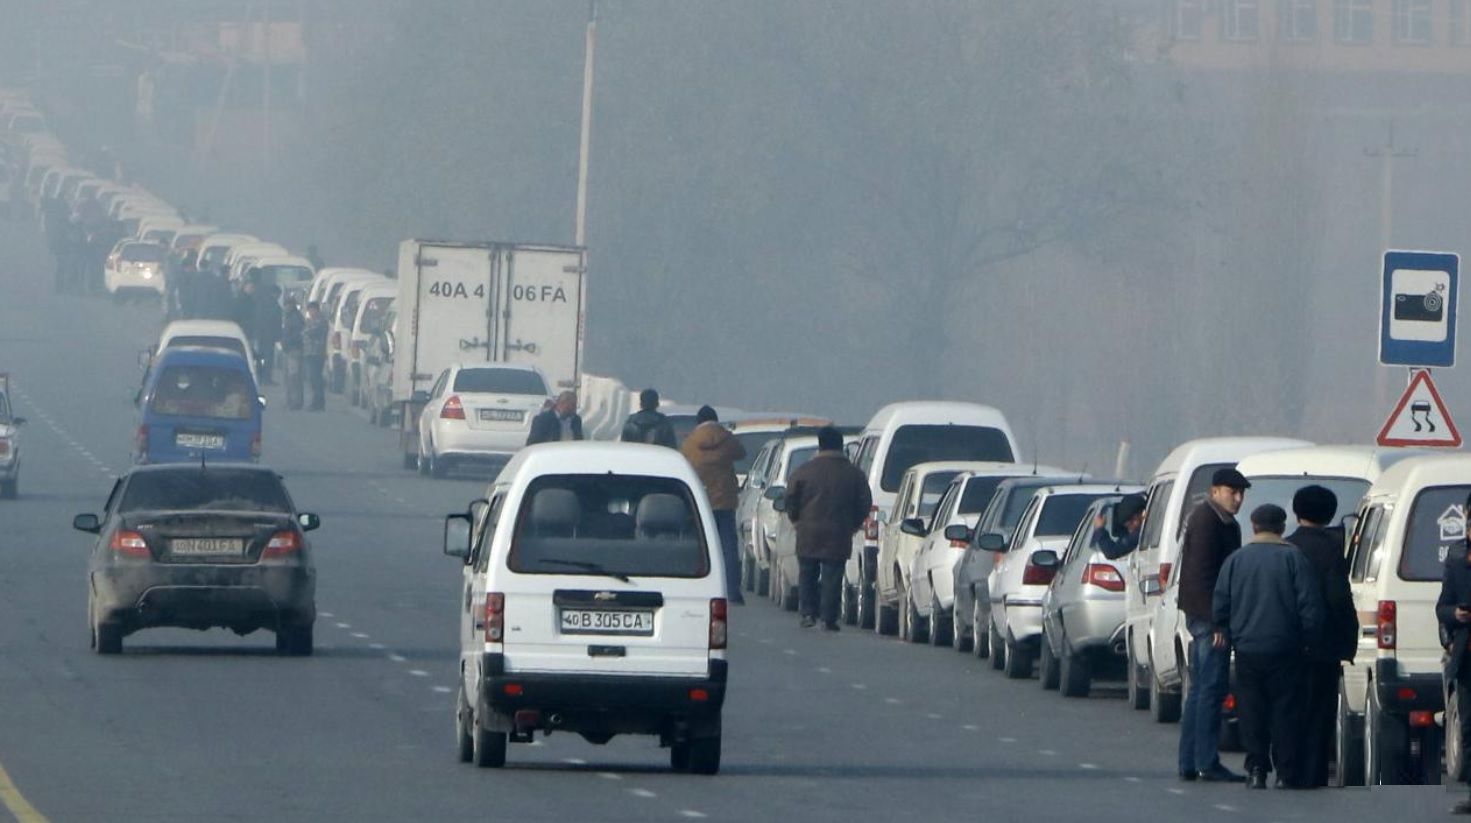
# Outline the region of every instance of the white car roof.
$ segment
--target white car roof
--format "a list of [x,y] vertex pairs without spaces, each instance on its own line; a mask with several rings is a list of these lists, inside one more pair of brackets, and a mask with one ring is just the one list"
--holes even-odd
[[1048,479],[1061,479],[1085,477],[1084,473],[1046,465],[1026,463],[988,462],[970,462],[956,461],[957,465],[968,466],[961,473],[960,477],[1032,477]]
[[232,321],[220,320],[191,320],[175,320],[166,326],[160,338],[161,343],[178,336],[205,336],[245,338],[244,332],[238,324]]
[[288,255],[289,251],[278,244],[266,241],[258,241],[256,242],[233,244],[226,258],[233,260],[243,256],[254,255],[265,253],[278,253],[282,255]]
[[523,364],[499,363],[483,361],[468,361],[454,364],[452,368],[456,370],[483,368],[492,368],[500,370],[507,370],[541,373],[539,369],[533,365]]
[[227,233],[217,233],[206,236],[200,247],[206,247],[222,245],[233,246],[238,244],[258,242],[259,238],[247,234]]
[[[629,474],[644,476],[673,478],[681,481],[695,491],[702,487],[690,464],[679,451],[662,446],[618,442],[578,441],[539,444],[523,448],[507,463],[491,486],[491,490],[501,485],[516,485],[535,477],[547,475]],[[705,500],[703,494],[696,494],[696,500]]]
[[[950,471],[962,472],[979,476],[990,476],[1001,475],[1005,476],[1030,475],[1034,473],[1032,464],[1022,464],[1011,462],[977,461],[934,461],[916,464],[906,471],[926,475],[937,472]],[[1061,477],[1075,476],[1077,474],[1038,466],[1038,474],[1048,471]]]
[[1005,416],[996,408],[976,403],[949,401],[905,401],[888,404],[877,411],[865,427],[865,431],[874,431],[888,428],[891,424],[960,423],[989,426],[1001,429],[1010,436],[1010,430]]
[[1387,468],[1366,494],[1366,498],[1398,495],[1410,490],[1432,486],[1471,484],[1471,454],[1461,453],[1450,453],[1414,457],[1402,460]]
[[1433,454],[1429,450],[1396,448],[1365,445],[1325,445],[1275,450],[1252,455],[1241,460],[1236,467],[1245,477],[1300,476],[1351,478],[1375,481],[1391,466],[1403,460]]
[[298,256],[288,254],[284,255],[264,255],[256,260],[256,266],[285,266],[300,267],[312,269],[310,261],[305,258]]
[[1151,476],[1156,477],[1168,474],[1178,474],[1184,467],[1212,463],[1236,463],[1254,454],[1279,449],[1305,447],[1315,445],[1308,441],[1283,437],[1214,437],[1190,440],[1176,447],[1161,463]]

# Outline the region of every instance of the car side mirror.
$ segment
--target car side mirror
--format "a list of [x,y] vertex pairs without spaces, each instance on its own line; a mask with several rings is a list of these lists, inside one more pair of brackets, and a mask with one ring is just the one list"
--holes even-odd
[[429,393],[424,390],[416,390],[411,395],[410,402],[414,404],[427,404],[430,398]]
[[969,542],[972,537],[972,530],[963,524],[954,524],[945,528],[943,535],[946,540],[961,542]]
[[927,535],[928,531],[922,518],[915,517],[902,520],[900,524],[900,530],[904,534],[916,537],[923,537]]
[[995,532],[989,532],[980,535],[976,540],[976,547],[982,550],[990,552],[1004,552],[1006,548],[1006,540],[1002,534]]
[[1161,594],[1163,588],[1157,575],[1151,575],[1141,580],[1141,590],[1145,596],[1155,596]]
[[312,531],[320,528],[321,522],[319,516],[314,513],[304,512],[297,515],[298,522],[303,531]]
[[262,409],[266,408],[267,404],[267,398],[263,395],[259,395],[257,399],[259,404]]
[[773,485],[763,490],[763,497],[768,500],[775,501],[782,500],[785,496],[785,487],[780,485]]
[[780,513],[785,513],[787,510],[787,500],[783,497],[779,497],[773,500],[773,509]]
[[1037,567],[1045,569],[1055,569],[1059,567],[1061,563],[1061,559],[1055,550],[1047,549],[1041,549],[1032,553],[1030,557],[1030,564]]
[[151,363],[153,357],[153,353],[151,349],[143,349],[138,352],[137,361],[138,368],[141,370],[147,370]]
[[469,556],[472,524],[469,514],[450,514],[445,519],[443,538],[443,551],[445,555],[459,558],[463,560]]
[[72,524],[74,529],[81,531],[95,534],[100,532],[101,528],[101,523],[99,517],[95,514],[88,513],[86,514],[80,514],[75,516]]

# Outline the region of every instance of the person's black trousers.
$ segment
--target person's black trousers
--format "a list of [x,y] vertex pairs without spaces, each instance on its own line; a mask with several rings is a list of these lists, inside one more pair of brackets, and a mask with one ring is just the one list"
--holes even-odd
[[799,557],[799,609],[801,616],[821,619],[824,623],[836,625],[839,617],[841,587],[844,577],[845,560],[823,560]]
[[311,397],[309,408],[315,411],[323,410],[325,406],[325,356],[308,356],[304,358],[305,372],[311,388]]
[[1471,781],[1471,760],[1466,757],[1464,753],[1470,751],[1471,741],[1471,678],[1465,671],[1464,665],[1462,673],[1455,681],[1455,691],[1459,716],[1459,729],[1447,730],[1447,734],[1460,734],[1462,758],[1461,775],[1449,775],[1450,779],[1465,782]]
[[1292,786],[1305,783],[1302,768],[1304,720],[1308,684],[1304,669],[1305,663],[1300,654],[1262,655],[1236,652],[1236,665],[1238,721],[1247,755],[1245,764],[1248,772],[1271,772],[1275,766],[1280,780]]
[[1301,780],[1305,785],[1319,787],[1328,786],[1329,764],[1334,755],[1337,706],[1342,667],[1338,661],[1310,660],[1304,663],[1305,680],[1305,701],[1303,745],[1301,752]]

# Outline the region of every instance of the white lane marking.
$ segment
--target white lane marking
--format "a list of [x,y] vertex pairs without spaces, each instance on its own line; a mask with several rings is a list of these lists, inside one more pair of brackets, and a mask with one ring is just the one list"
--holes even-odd
[[1057,751],[1048,749],[1044,749],[1042,750],[1038,750],[1038,754],[1046,756],[1057,756]]
[[382,650],[386,648],[384,644],[377,642],[369,644],[369,648],[375,650]]
[[865,684],[859,683],[851,684],[853,689],[858,690],[865,690],[868,688]]
[[324,612],[319,612],[320,616],[326,618],[331,618],[335,616],[334,613],[322,611]]
[[418,669],[412,669],[407,672],[412,676],[421,677],[428,677],[429,673],[426,671]]
[[1227,804],[1215,804],[1214,807],[1218,810],[1226,812],[1237,812],[1238,808]]
[[400,663],[405,662],[406,658],[400,655],[396,654],[389,654],[386,658],[393,662]]
[[574,757],[570,757],[568,758],[564,758],[564,762],[568,764],[575,765],[585,765],[587,761],[583,759]]
[[1127,782],[1133,783],[1137,783],[1141,782],[1141,778],[1134,776],[1127,776],[1122,779]]
[[454,690],[450,687],[446,686],[434,686],[433,691],[437,693],[446,694],[450,693]]
[[902,704],[902,700],[894,697],[888,697],[884,699],[886,703],[892,705],[897,705]]
[[1177,788],[1170,788],[1166,790],[1169,793],[1177,795],[1183,795],[1186,793],[1185,790]]
[[400,504],[407,505],[407,501],[402,497],[394,497],[394,501]]
[[352,637],[360,639],[368,639],[369,635],[365,633],[355,632],[351,634]]
[[969,731],[978,731],[979,727],[973,724],[966,724],[962,726],[962,729]]
[[770,644],[774,641],[770,638],[759,638],[759,642],[763,644]]
[[1012,743],[1016,743],[1018,739],[1011,737],[997,737],[999,742],[1011,744]]
[[831,668],[827,667],[819,667],[815,670],[820,673],[831,674],[832,672]]
[[790,656],[794,656],[797,655],[797,650],[788,648],[783,650],[783,653]]
[[1098,765],[1090,763],[1080,763],[1078,768],[1085,770],[1096,770],[1100,767]]
[[637,788],[629,789],[629,793],[642,798],[653,798],[658,797],[656,793],[647,789]]
[[927,713],[926,717],[933,720],[938,720],[942,719],[942,715],[937,713]]
[[345,629],[351,628],[351,624],[344,622],[336,622],[335,624],[336,628]]
[[704,813],[690,809],[684,809],[679,812],[681,816],[693,819],[705,818],[706,816]]
[[624,778],[621,775],[609,772],[599,772],[598,776],[607,780],[620,781]]

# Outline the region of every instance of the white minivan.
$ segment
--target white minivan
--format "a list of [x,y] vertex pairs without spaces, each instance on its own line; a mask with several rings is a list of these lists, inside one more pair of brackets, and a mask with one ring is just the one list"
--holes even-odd
[[867,424],[854,447],[855,463],[868,477],[873,505],[862,529],[854,536],[854,550],[847,563],[843,589],[844,611],[855,611],[861,628],[874,628],[877,610],[875,592],[878,546],[881,525],[886,522],[901,482],[908,469],[919,463],[945,461],[1019,462],[1020,454],[1005,415],[993,407],[967,402],[929,401],[909,401],[890,404],[880,409]]
[[456,715],[459,759],[485,767],[504,766],[508,742],[531,742],[536,732],[572,731],[598,746],[621,734],[655,735],[669,750],[674,770],[716,774],[720,765],[722,708],[727,684],[725,571],[709,500],[689,463],[677,451],[650,445],[585,441],[543,444],[521,450],[468,512],[446,518],[444,552],[463,560],[460,630],[460,684]]

